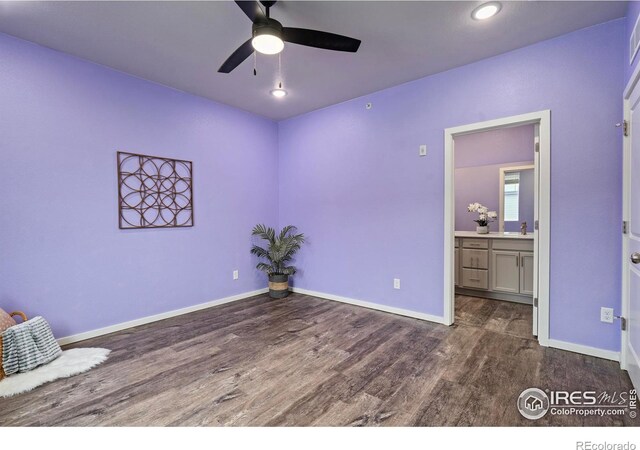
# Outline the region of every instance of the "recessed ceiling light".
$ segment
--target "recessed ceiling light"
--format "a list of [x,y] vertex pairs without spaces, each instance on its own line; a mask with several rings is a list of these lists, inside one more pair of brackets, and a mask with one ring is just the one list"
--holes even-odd
[[471,17],[476,20],[484,20],[494,16],[501,10],[501,3],[497,2],[490,2],[481,5],[474,9],[472,13],[471,12]]
[[275,97],[280,98],[284,97],[287,95],[287,91],[281,88],[277,88],[270,91],[271,95]]

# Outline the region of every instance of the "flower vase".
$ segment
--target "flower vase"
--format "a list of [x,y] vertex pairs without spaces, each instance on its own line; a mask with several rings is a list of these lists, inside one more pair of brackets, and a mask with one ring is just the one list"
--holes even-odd
[[489,229],[488,225],[486,226],[477,226],[476,229],[477,234],[489,234]]

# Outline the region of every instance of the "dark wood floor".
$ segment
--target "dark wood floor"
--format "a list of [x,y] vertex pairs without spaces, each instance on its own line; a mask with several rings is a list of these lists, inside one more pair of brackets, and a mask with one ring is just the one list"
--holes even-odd
[[153,425],[338,425],[394,426],[455,425],[636,425],[634,419],[546,416],[535,423],[521,417],[516,408],[516,399],[524,388],[630,390],[631,383],[617,363],[539,346],[531,336],[531,308],[524,305],[460,296],[456,302],[457,325],[449,327],[297,294],[278,301],[260,296],[79,343],[75,347],[101,346],[114,350],[108,362],[90,372],[44,385],[32,392],[0,401],[0,424],[6,426],[35,425],[61,426],[108,425],[130,426]]

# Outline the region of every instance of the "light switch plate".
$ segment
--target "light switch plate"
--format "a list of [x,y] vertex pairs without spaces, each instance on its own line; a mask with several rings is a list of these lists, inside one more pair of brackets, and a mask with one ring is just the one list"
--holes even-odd
[[419,156],[426,156],[427,154],[427,146],[424,144],[423,144],[419,146]]

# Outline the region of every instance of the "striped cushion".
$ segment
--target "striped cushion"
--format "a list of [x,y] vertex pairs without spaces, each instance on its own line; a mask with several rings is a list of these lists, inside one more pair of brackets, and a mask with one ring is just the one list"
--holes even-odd
[[16,323],[14,319],[6,312],[2,309],[0,307],[0,335],[7,329],[12,326],[16,325]]
[[3,344],[2,355],[2,363],[5,374],[8,376],[15,373],[28,371],[47,363],[58,357],[62,352],[60,347],[54,337],[46,320],[39,316],[8,329],[2,335]]

